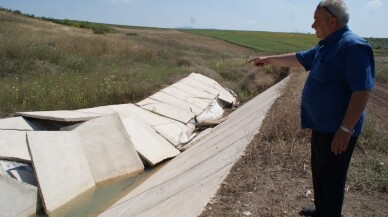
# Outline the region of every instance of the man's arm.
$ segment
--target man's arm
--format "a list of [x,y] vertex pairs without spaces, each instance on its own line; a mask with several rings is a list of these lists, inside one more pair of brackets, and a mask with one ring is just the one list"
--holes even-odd
[[285,67],[302,67],[302,66],[296,56],[296,53],[288,53],[290,54],[276,55],[270,56],[256,57],[252,59],[249,60],[248,63],[252,63],[256,66],[273,65]]
[[[357,91],[352,94],[345,116],[343,120],[342,125],[345,129],[338,129],[334,137],[332,144],[331,149],[334,154],[340,154],[346,150],[349,141],[352,134],[352,130],[361,116],[362,112],[364,111],[370,94],[370,90],[360,90],[362,91]],[[349,130],[351,132],[345,132]]]

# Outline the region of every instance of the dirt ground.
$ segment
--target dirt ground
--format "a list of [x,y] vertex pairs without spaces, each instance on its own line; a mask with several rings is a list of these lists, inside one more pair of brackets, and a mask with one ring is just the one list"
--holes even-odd
[[[272,216],[298,216],[301,206],[313,206],[313,195],[310,165],[310,147],[308,139],[293,139],[297,144],[291,145],[284,141],[263,139],[266,135],[267,128],[271,128],[274,119],[268,118],[276,114],[276,110],[283,110],[275,103],[263,124],[261,132],[247,148],[245,154],[234,166],[215,196],[206,207],[201,216],[206,217],[249,216],[267,217]],[[365,189],[358,189],[353,184],[348,182],[343,211],[344,217],[366,217],[373,216],[388,217],[388,190],[386,185],[383,190]],[[387,128],[388,124],[388,84],[377,84],[375,89],[372,93],[368,106],[368,112],[377,117],[380,123]],[[352,162],[364,157],[362,153],[356,151],[353,156]],[[383,154],[381,161],[385,163],[384,167],[387,171],[387,154]],[[284,123],[285,128],[290,123]]]

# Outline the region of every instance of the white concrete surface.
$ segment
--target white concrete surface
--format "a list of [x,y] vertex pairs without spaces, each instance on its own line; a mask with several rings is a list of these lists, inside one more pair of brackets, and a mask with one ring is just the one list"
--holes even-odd
[[148,97],[148,98],[161,102],[175,106],[183,109],[193,113],[196,115],[200,114],[203,110],[198,106],[194,104],[188,102],[176,97],[170,95],[160,91],[156,93]]
[[42,131],[32,131],[27,133],[27,139],[34,169],[36,174],[39,185],[39,190],[42,197],[44,207],[47,214],[58,208],[85,191],[94,187],[95,183],[92,175],[81,144],[81,140],[77,132],[58,132],[52,131],[48,132]]
[[169,104],[168,104],[154,100],[150,98],[147,98],[137,103],[136,104],[142,108],[152,112],[156,114],[176,120],[185,124],[186,124],[192,119],[195,117],[195,114],[192,112],[182,108]]
[[0,159],[16,161],[27,162],[27,163],[31,161],[31,158],[29,153],[28,150],[26,138],[26,132],[22,131],[8,130],[1,130],[0,133]]
[[192,217],[200,215],[203,209],[220,186],[235,162],[240,158],[246,147],[252,140],[254,136],[259,130],[265,115],[275,100],[279,95],[279,91],[282,86],[287,80],[284,81],[269,89],[264,93],[258,96],[238,109],[225,121],[213,129],[211,133],[198,140],[196,144],[172,160],[160,170],[102,214],[99,216],[106,216],[113,217],[117,216],[156,217],[162,216],[177,217]]
[[217,82],[210,78],[197,73],[191,73],[188,78],[195,80],[210,87],[217,89],[219,91],[219,95],[218,98],[225,101],[226,102],[235,104],[236,102],[236,98],[232,95],[224,88],[219,84]]
[[14,117],[10,118],[0,119],[0,130],[12,130],[29,131],[36,130],[37,128],[37,126],[36,126],[22,117]]
[[0,217],[25,217],[33,215],[42,208],[38,193],[37,187],[27,184],[20,182],[15,179],[4,176],[0,174]]
[[180,151],[178,150],[170,143],[164,138],[161,136],[152,128],[142,120],[134,116],[123,119],[124,125],[127,131],[130,136],[132,142],[142,158],[146,160],[149,165],[153,166],[161,162],[166,159],[172,158],[180,154]]
[[23,166],[19,167],[9,170],[9,171],[12,175],[12,177],[20,181],[37,187],[37,181],[33,170],[31,166],[29,165],[27,166]]
[[34,118],[39,119],[56,121],[67,122],[73,122],[86,121],[100,116],[102,116],[97,114],[84,112],[65,110],[61,110],[57,111],[46,111],[26,112],[17,112],[16,115],[19,116]]
[[186,92],[172,85],[161,90],[161,92],[171,95],[180,99],[188,103],[197,105],[199,108],[204,109],[210,104],[210,101],[209,100],[205,100],[197,97],[193,94],[189,92]]
[[181,80],[181,82],[190,86],[201,90],[209,93],[213,96],[215,97],[219,95],[220,93],[220,91],[215,88],[204,84],[198,81],[193,79],[193,78],[189,76]]
[[115,105],[109,106],[107,107],[118,113],[122,119],[128,117],[135,116],[143,120],[171,143],[175,146],[179,145],[179,138],[182,131],[186,129],[186,126],[182,123],[175,120],[158,115],[133,104],[123,104],[119,105]]
[[108,115],[116,113],[116,112],[111,109],[108,108],[110,107],[104,106],[98,106],[100,107],[96,107],[83,109],[75,110],[78,112],[88,113],[100,115],[101,116]]
[[214,100],[215,96],[207,92],[203,91],[199,89],[186,84],[182,82],[178,82],[171,85],[172,86],[178,89],[187,93],[189,93],[195,97],[196,98],[201,99],[210,104],[213,100]]
[[60,129],[63,130],[72,130],[78,132],[80,136],[80,140],[86,157],[95,182],[97,183],[121,176],[132,176],[143,172],[144,167],[140,158],[130,138],[127,133],[125,128],[118,114],[114,114],[90,120],[81,124],[71,126]]

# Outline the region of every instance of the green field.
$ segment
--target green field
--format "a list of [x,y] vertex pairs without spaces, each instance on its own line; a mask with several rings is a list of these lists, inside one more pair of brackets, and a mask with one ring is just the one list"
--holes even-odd
[[246,31],[217,30],[185,30],[183,31],[198,34],[206,36],[220,39],[243,46],[254,49],[258,52],[263,53],[279,54],[282,53],[295,52],[300,50],[307,49],[315,45],[318,41],[314,35],[307,34],[287,33],[262,32]]
[[[250,31],[215,30],[183,30],[183,31],[197,34],[220,39],[228,42],[255,49],[257,52],[264,53],[276,54],[294,52],[310,48],[316,45],[319,41],[314,34],[285,33],[268,32]],[[376,56],[388,56],[388,38],[365,38],[372,46],[374,50]]]

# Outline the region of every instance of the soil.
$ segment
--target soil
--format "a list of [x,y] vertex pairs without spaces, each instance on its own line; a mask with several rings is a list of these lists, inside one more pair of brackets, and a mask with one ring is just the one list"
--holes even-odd
[[[288,144],[280,142],[274,142],[265,144],[258,133],[255,139],[247,148],[244,155],[234,166],[216,194],[208,204],[203,212],[200,216],[204,217],[247,216],[257,216],[261,217],[278,216],[299,216],[298,213],[303,206],[313,206],[313,195],[310,165],[310,148],[309,141],[302,141],[297,145],[287,149]],[[386,186],[382,189],[358,189],[348,181],[343,210],[344,217],[364,217],[369,216],[388,217],[388,191]],[[388,84],[376,84],[375,89],[371,94],[367,109],[369,113],[378,118],[379,122],[387,129],[388,123]],[[270,121],[267,117],[262,126],[262,131],[267,131],[263,128],[270,127]],[[352,161],[357,161],[357,158],[363,158],[362,153],[355,152]],[[382,162],[387,163],[387,152],[383,153]],[[388,166],[384,164],[384,169],[386,172]]]

